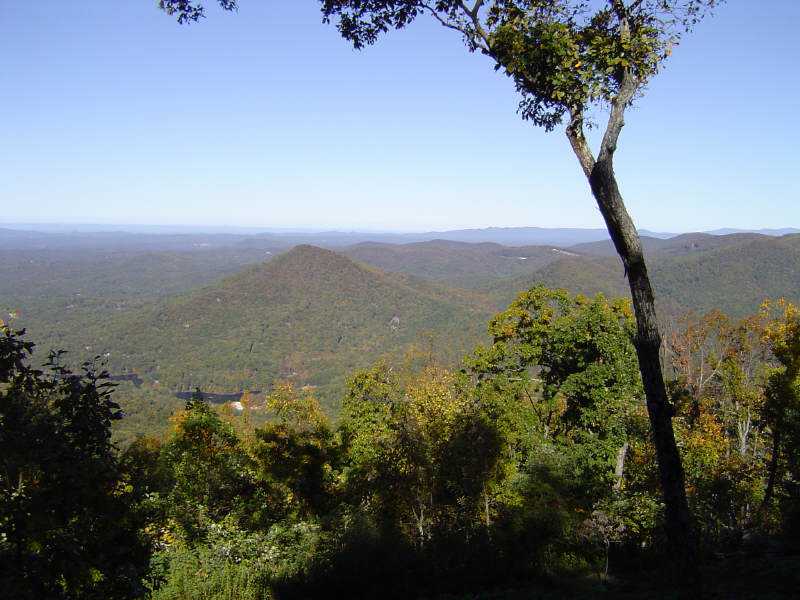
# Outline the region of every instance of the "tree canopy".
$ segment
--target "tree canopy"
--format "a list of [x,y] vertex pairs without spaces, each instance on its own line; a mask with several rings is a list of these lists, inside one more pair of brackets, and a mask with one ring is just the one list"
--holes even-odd
[[[628,277],[637,324],[635,341],[667,510],[668,534],[681,565],[675,571],[677,580],[694,577],[697,547],[693,535],[694,528],[685,493],[684,475],[671,421],[673,411],[668,399],[659,357],[661,342],[652,287],[637,230],[625,206],[614,171],[614,158],[626,110],[664,61],[680,38],[717,4],[717,0],[473,0],[469,3],[464,0],[320,0],[325,21],[335,20],[341,34],[357,48],[374,43],[382,33],[407,26],[420,15],[429,15],[446,28],[459,32],[470,52],[478,51],[492,59],[495,68],[511,76],[521,97],[519,111],[522,117],[550,131],[567,119],[566,135],[586,177]],[[607,109],[608,118],[596,156],[584,132],[592,124],[590,111],[597,106]]]
[[111,423],[123,417],[111,394],[112,386],[92,364],[85,364],[82,373],[73,373],[59,364],[60,354],[51,353],[47,372],[28,366],[34,345],[23,338],[24,331],[15,331],[0,320],[0,585],[5,595],[22,600],[44,598],[63,599],[138,598],[143,591],[141,579],[147,568],[148,553],[138,513],[136,491],[125,483],[121,464],[111,443]]
[[357,48],[374,43],[380,35],[392,29],[401,29],[420,16],[430,15],[443,26],[460,33],[468,49],[491,57],[497,70],[502,70],[513,79],[521,96],[520,112],[523,117],[549,130],[561,123],[566,114],[575,125],[593,104],[626,106],[657,72],[683,34],[692,28],[720,0],[612,0],[597,2],[580,0],[419,0],[321,0],[324,19],[335,20],[340,33]]

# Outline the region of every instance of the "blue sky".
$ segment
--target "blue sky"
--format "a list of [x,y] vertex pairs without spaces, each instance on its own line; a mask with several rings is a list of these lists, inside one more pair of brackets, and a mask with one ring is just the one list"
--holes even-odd
[[[156,9],[156,0],[39,0],[35,2],[0,1],[0,222],[116,223],[403,230],[497,226],[602,227],[602,220],[562,132],[545,133],[518,119],[513,86],[481,56],[467,53],[458,36],[425,20],[383,38],[377,45],[357,53],[320,21],[317,0],[241,0],[239,13],[227,14],[208,4],[208,19],[184,28]],[[646,97],[629,114],[619,147],[617,172],[630,209],[640,227],[661,231],[800,226],[798,124],[800,2],[796,0],[731,0],[677,49],[666,70],[653,81]]]

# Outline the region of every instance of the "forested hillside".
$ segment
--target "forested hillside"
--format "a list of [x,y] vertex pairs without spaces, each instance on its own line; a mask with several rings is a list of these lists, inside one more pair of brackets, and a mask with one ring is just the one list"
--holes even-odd
[[666,301],[682,309],[704,312],[717,308],[733,315],[740,316],[753,312],[763,299],[784,297],[794,302],[800,301],[800,234],[776,238],[758,238],[743,243],[715,249],[706,253],[691,254],[668,261],[656,261],[654,267],[654,277],[657,289]]
[[70,349],[73,362],[100,354],[114,374],[134,373],[166,394],[199,387],[208,392],[237,392],[243,390],[266,390],[275,379],[290,379],[300,386],[314,386],[327,408],[332,409],[346,374],[383,356],[398,358],[415,346],[421,354],[423,347],[435,347],[437,356],[446,363],[457,359],[481,335],[482,325],[494,308],[475,294],[443,289],[437,284],[362,266],[332,251],[300,245],[289,252],[191,292],[108,311],[104,317],[84,321],[71,330],[61,321],[50,332],[34,319],[20,318],[20,323],[31,323],[30,332],[41,340],[41,345]]
[[[366,366],[352,371],[342,386],[340,419],[328,419],[312,389],[277,381],[269,392],[244,398],[242,415],[212,406],[198,392],[174,408],[168,429],[115,446],[110,440],[110,426],[130,419],[118,405],[118,394],[97,371],[70,372],[52,361],[45,373],[30,368],[31,341],[0,322],[0,584],[14,598],[195,600],[200,599],[302,600],[336,598],[391,599],[658,598],[666,588],[679,597],[791,599],[796,596],[800,495],[797,488],[800,421],[796,380],[800,356],[800,309],[778,302],[741,321],[719,314],[683,319],[664,347],[675,412],[674,427],[686,473],[687,493],[700,542],[699,579],[682,588],[669,568],[664,541],[664,513],[632,336],[634,325],[627,301],[583,297],[539,287],[521,293],[508,308],[489,320],[486,342],[470,350],[455,369],[443,368],[430,354],[414,365],[400,357],[364,355]],[[314,294],[326,288],[367,296],[375,314],[411,300],[421,309],[438,300],[436,286],[419,290],[323,249],[300,247],[281,257],[162,306],[161,318],[186,317],[185,309],[207,311],[212,320],[225,318],[213,304],[231,302],[238,309],[255,296],[271,300],[282,318],[299,314],[284,309],[299,287],[285,278],[289,271]],[[201,343],[203,332],[172,343]],[[331,329],[347,325],[326,312]],[[305,308],[324,310],[327,296]],[[163,322],[166,337],[182,333]]]
[[[795,234],[778,237],[747,233],[737,233],[728,235],[686,234],[667,239],[647,238],[643,240],[662,312],[669,317],[688,311],[704,312],[717,308],[737,316],[742,316],[755,310],[765,297],[800,300],[800,236]],[[609,240],[564,248],[544,247],[506,247],[483,244],[474,246],[441,242],[401,245],[368,244],[343,249],[348,254],[387,270],[405,272],[483,291],[499,308],[511,301],[520,290],[539,284],[591,295],[601,292],[609,296],[628,296],[629,292],[623,269]]]
[[[147,236],[137,245],[124,236],[120,240],[127,248],[104,252],[93,246],[60,248],[63,238],[36,234],[38,249],[24,247],[0,250],[0,305],[17,315],[16,323],[27,328],[40,347],[68,349],[65,360],[72,364],[100,355],[115,375],[141,378],[141,386],[125,382],[117,393],[130,417],[118,429],[126,440],[135,432],[160,428],[180,402],[173,394],[200,386],[204,391],[228,394],[269,389],[275,379],[285,378],[317,388],[326,410],[337,415],[345,375],[379,356],[434,354],[443,364],[453,364],[467,348],[481,340],[482,324],[489,314],[507,305],[522,290],[538,284],[590,295],[601,292],[608,297],[627,297],[628,289],[620,262],[609,254],[609,242],[565,248],[542,246],[509,247],[491,243],[472,244],[439,240],[403,244],[361,243],[331,251],[302,245],[289,252],[265,236],[196,238]],[[755,311],[764,298],[800,299],[800,236],[771,237],[754,234],[727,235],[688,234],[669,239],[645,239],[663,318],[670,320],[690,310],[702,313],[716,308],[738,317]],[[14,236],[6,236],[6,246],[13,246]]]
[[364,243],[344,248],[340,252],[357,260],[371,264],[387,271],[401,272],[428,279],[439,280],[458,287],[473,288],[488,280],[532,273],[552,262],[571,253],[559,248],[548,246],[529,246],[513,247],[492,243],[469,243],[440,240],[427,242],[396,244]]
[[[763,299],[784,297],[795,302],[800,298],[800,236],[793,235],[777,238],[747,234],[737,234],[723,237],[687,236],[659,242],[658,246],[650,249],[650,268],[660,308],[664,316],[676,316],[688,311],[703,312],[718,309],[735,316],[743,316],[756,310]],[[620,260],[597,251],[598,256],[566,257],[530,274],[490,284],[486,287],[501,303],[510,301],[517,291],[536,283],[563,288],[586,294],[600,292],[612,296],[628,296],[629,292]]]
[[[645,253],[650,257],[674,256],[698,253],[721,248],[740,245],[749,241],[761,239],[771,239],[766,235],[754,233],[733,233],[725,235],[713,235],[706,233],[688,233],[666,238],[656,238],[643,235],[641,239]],[[577,252],[591,255],[616,257],[617,253],[609,239],[597,242],[578,244],[570,248]]]

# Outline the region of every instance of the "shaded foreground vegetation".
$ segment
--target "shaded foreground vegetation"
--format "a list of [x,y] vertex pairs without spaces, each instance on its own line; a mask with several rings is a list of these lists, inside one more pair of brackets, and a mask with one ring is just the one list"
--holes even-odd
[[474,349],[458,371],[444,368],[431,359],[422,364],[381,362],[349,376],[340,421],[332,424],[311,391],[278,381],[264,400],[271,419],[256,427],[245,395],[241,417],[215,409],[198,394],[172,417],[169,435],[140,438],[121,451],[110,443],[111,424],[122,417],[105,376],[89,363],[79,375],[62,368],[55,353],[44,372],[29,367],[33,344],[4,324],[0,348],[0,585],[15,598],[235,598],[584,597],[716,593],[724,597],[789,597],[797,584],[797,536],[800,531],[800,401],[800,312],[789,303],[765,303],[760,312],[739,322],[716,312],[682,319],[662,348],[675,413],[674,426],[685,468],[690,505],[699,527],[705,579],[682,591],[657,567],[666,563],[661,497],[632,336],[634,325],[627,301],[584,297],[538,287],[524,293],[489,323],[490,343]]

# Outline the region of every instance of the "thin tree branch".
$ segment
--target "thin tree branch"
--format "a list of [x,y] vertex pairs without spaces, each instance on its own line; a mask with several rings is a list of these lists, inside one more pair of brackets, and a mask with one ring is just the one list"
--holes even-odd
[[480,9],[484,3],[484,0],[476,0],[475,3],[470,11],[470,14],[476,19],[478,18],[478,14]]
[[611,109],[607,126],[601,144],[600,150],[598,156],[598,161],[611,159],[616,149],[619,136],[624,125],[624,114],[636,91],[639,81],[626,69],[619,90],[611,105]]
[[476,2],[472,9],[469,8],[463,0],[458,0],[458,4],[463,11],[470,19],[477,34],[483,42],[484,46],[478,44],[486,53],[491,54],[491,44],[488,33],[486,32],[481,23],[479,17],[478,12],[484,0],[476,0]]
[[459,2],[459,6],[468,16],[475,30],[470,30],[466,24],[459,24],[449,20],[445,19],[435,7],[426,2],[421,2],[420,5],[423,9],[427,10],[437,22],[444,27],[459,32],[467,38],[468,44],[472,44],[486,54],[491,55],[488,43],[488,36],[480,25],[477,15],[483,0],[479,0],[473,8],[469,9],[463,2]]
[[444,27],[460,32],[464,35],[468,35],[468,32],[462,28],[442,18],[436,9],[428,4],[423,2],[419,5],[429,11],[432,16]]

